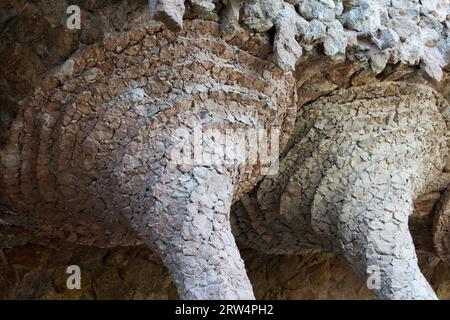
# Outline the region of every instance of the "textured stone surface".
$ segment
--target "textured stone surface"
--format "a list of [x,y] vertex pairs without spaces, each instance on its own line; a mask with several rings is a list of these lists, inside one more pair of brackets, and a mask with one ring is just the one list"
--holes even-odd
[[267,31],[273,27],[275,23],[275,20],[280,13],[284,6],[284,2],[281,0],[252,0],[248,1],[242,1],[242,11],[241,20],[245,25],[254,30],[258,32],[263,32]]
[[280,66],[286,70],[293,71],[297,62],[303,51],[302,47],[298,43],[295,38],[296,35],[303,22],[302,18],[298,16],[292,6],[286,6],[277,18],[276,25],[276,30],[274,44],[274,57]]
[[[60,244],[56,247],[49,247],[41,245],[25,245],[2,250],[0,262],[0,278],[2,282],[0,289],[0,299],[18,299],[178,299],[177,291],[170,278],[170,274],[157,257],[144,247],[104,249],[92,247],[68,247]],[[242,252],[253,287],[257,299],[373,299],[372,295],[342,259],[328,255],[282,256],[263,255],[251,250],[243,250]],[[435,290],[440,299],[450,299],[450,269],[445,263],[428,256],[419,256],[423,272]],[[68,290],[66,286],[67,276],[66,267],[75,263],[81,267],[81,290]]]
[[[132,230],[143,241],[155,247],[174,276],[183,298],[249,298],[253,295],[229,225],[229,208],[233,200],[252,188],[260,178],[263,163],[249,164],[232,161],[230,165],[210,163],[177,163],[175,150],[179,144],[179,129],[189,132],[198,127],[223,131],[233,129],[236,136],[240,130],[280,128],[280,147],[284,148],[294,123],[296,109],[293,76],[284,73],[272,64],[221,40],[217,23],[197,21],[185,24],[185,37],[178,37],[159,27],[136,31],[102,45],[91,47],[65,63],[44,81],[12,126],[9,139],[2,152],[2,203],[14,212],[33,212],[25,220],[20,216],[1,216],[6,224],[27,228],[83,243],[116,245],[133,243]],[[227,146],[211,137],[205,144],[214,151]],[[244,44],[257,51],[258,42],[264,47],[264,41],[257,38]]]
[[[446,143],[447,137],[448,106],[445,101],[426,87],[389,83],[382,83],[338,91],[332,95],[305,106],[300,110],[294,138],[294,145],[281,161],[279,174],[264,179],[253,196],[241,201],[248,214],[239,214],[237,219],[243,237],[258,250],[276,253],[298,253],[323,249],[341,253],[352,265],[361,278],[369,277],[369,267],[379,267],[383,275],[381,289],[375,292],[379,298],[408,299],[434,298],[434,294],[418,270],[414,247],[408,228],[408,218],[413,210],[413,200],[424,193],[443,190],[448,185],[448,174],[441,175],[448,152]],[[445,238],[449,234],[441,233]]]
[[[25,248],[24,257],[49,249],[54,237],[87,245],[134,245],[143,241],[155,247],[170,270],[182,297],[195,298],[264,297],[307,297],[306,289],[288,291],[283,280],[263,284],[253,263],[262,260],[258,268],[284,266],[282,257],[269,266],[270,258],[252,254],[246,259],[253,292],[230,230],[228,209],[232,202],[242,198],[231,214],[238,242],[264,251],[292,253],[331,250],[343,255],[363,280],[367,275],[364,269],[375,262],[383,268],[383,287],[375,293],[382,298],[434,298],[434,294],[418,270],[410,235],[407,230],[407,216],[412,213],[409,225],[418,252],[436,252],[441,259],[449,260],[447,195],[439,196],[446,186],[446,130],[441,127],[447,112],[437,111],[430,88],[411,87],[413,92],[382,84],[366,87],[370,92],[362,112],[352,88],[332,95],[333,102],[319,98],[341,88],[393,80],[427,84],[450,98],[448,73],[449,41],[449,1],[193,1],[81,1],[83,28],[75,32],[64,28],[66,2],[36,1],[6,1],[1,4],[2,43],[0,49],[7,62],[0,68],[2,141],[10,139],[2,153],[3,168],[0,211],[0,246],[12,254],[37,236],[48,240],[42,249]],[[282,170],[293,170],[292,184],[282,185],[268,197],[281,199],[271,210],[255,210],[267,196],[253,197],[265,186],[245,195],[262,177],[260,165],[234,166],[174,166],[169,164],[179,129],[191,129],[193,118],[203,125],[214,124],[243,128],[271,125],[281,129],[281,149],[291,135],[296,109],[300,106],[299,123],[312,106],[331,108],[329,118],[315,120],[314,129],[334,138],[310,137],[306,147],[296,139],[311,132],[299,130],[281,158],[308,156],[309,150],[318,156],[301,168],[295,162],[282,163]],[[18,291],[7,293],[14,297],[44,296],[53,289],[45,284],[52,271],[34,272],[39,262],[34,260]],[[444,297],[447,273],[435,257],[430,256],[421,261],[423,272],[439,297]],[[287,270],[300,263],[304,277],[314,276],[314,266],[327,264],[328,258],[313,258],[312,268],[302,262],[304,258],[286,258]],[[344,101],[353,110],[369,117],[351,122],[332,104]],[[381,131],[372,147],[360,141],[356,152],[344,142],[363,135],[373,139],[374,127]],[[89,298],[110,294],[119,279],[105,271],[105,287]],[[361,297],[368,293],[350,280],[342,297]],[[385,111],[399,101],[420,107],[410,113]],[[327,203],[317,203],[308,217],[312,190]],[[339,297],[333,293],[323,294],[323,287],[309,293],[311,297]],[[159,297],[145,290],[135,295],[123,293],[128,298]],[[45,283],[35,291],[26,292],[31,279]],[[227,146],[211,137],[208,147],[227,150]],[[343,131],[339,136],[323,125],[329,123]],[[172,34],[150,19],[155,18],[177,33]],[[325,169],[332,162],[344,175]],[[92,249],[91,255],[98,257],[105,249]],[[416,120],[420,130],[410,132]],[[44,76],[48,69],[58,64],[58,68]],[[274,60],[285,73],[267,61]],[[314,185],[325,174],[324,184]],[[377,158],[377,165],[364,167]],[[17,121],[10,127],[21,105]],[[329,151],[334,144],[340,152]],[[325,276],[329,269],[319,267]],[[361,251],[370,257],[361,259]],[[12,270],[3,268],[8,276]]]
[[159,21],[163,23],[171,30],[176,32],[182,30],[183,26],[183,17],[185,8],[184,4],[184,0],[149,0],[150,13],[152,18]]
[[[376,73],[383,71],[387,62],[394,63],[400,62],[412,65],[421,65],[423,69],[431,78],[439,81],[442,77],[442,70],[449,62],[449,23],[448,12],[450,5],[449,0],[420,2],[416,0],[378,1],[372,0],[345,1],[337,0],[309,0],[301,1],[263,0],[237,1],[232,0],[214,3],[210,1],[189,1],[195,12],[199,12],[202,17],[214,17],[210,13],[219,10],[221,6],[229,7],[233,5],[234,17],[244,26],[256,32],[266,32],[276,25],[278,30],[290,37],[289,43],[284,36],[275,37],[274,42],[275,52],[279,52],[281,47],[288,52],[292,52],[294,56],[282,54],[275,55],[275,61],[286,70],[293,69],[301,53],[297,47],[311,48],[311,43],[307,35],[308,29],[314,30],[319,23],[325,27],[326,37],[314,39],[315,44],[323,44],[326,56],[345,55],[348,60],[371,60]],[[182,20],[185,5],[183,0],[149,0],[151,17],[164,23],[174,32],[182,29]],[[218,13],[224,15],[226,20],[230,18],[230,9]],[[225,23],[223,30],[232,33],[236,31]],[[299,28],[299,23],[307,25]],[[233,25],[238,26],[237,20]]]

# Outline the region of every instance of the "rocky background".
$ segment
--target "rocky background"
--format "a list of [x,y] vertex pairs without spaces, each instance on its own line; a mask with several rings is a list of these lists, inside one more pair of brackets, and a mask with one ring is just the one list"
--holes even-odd
[[[364,32],[364,28],[373,28],[377,21],[362,22],[348,14],[345,31],[335,18],[336,10],[341,10],[339,6],[331,7],[332,1],[318,1],[324,5],[317,7],[308,6],[309,1],[285,1],[298,5],[297,9],[309,22],[305,24],[300,16],[288,17],[309,30],[306,37],[300,39],[301,49],[294,44],[287,56],[302,56],[300,64],[315,65],[297,77],[303,104],[338,88],[375,81],[405,79],[418,82],[429,81],[444,97],[450,98],[449,72],[440,73],[443,62],[435,57],[437,53],[448,47],[449,36],[446,43],[434,41],[438,38],[431,30],[430,25],[448,33],[449,23],[444,21],[446,8],[424,5],[419,5],[419,1],[392,1],[404,10],[404,22],[388,30],[398,28],[398,33],[406,32],[401,40],[388,31],[379,38],[387,43],[379,43],[384,49],[352,62],[326,58],[317,53],[316,43],[322,43],[325,47],[320,52],[331,55],[344,52],[354,39],[355,32]],[[83,47],[132,28],[149,26],[152,22],[148,12],[148,3],[144,0],[80,0],[66,1],[38,0],[34,1],[8,0],[0,2],[0,144],[11,121],[16,115],[20,102],[30,94],[47,72]],[[169,275],[158,258],[144,246],[112,248],[73,246],[57,241],[34,241],[15,234],[15,241],[0,249],[0,299],[174,299],[178,297]],[[371,294],[342,259],[326,254],[314,254],[302,256],[268,256],[244,248],[242,252],[257,299],[372,299]],[[419,254],[422,270],[440,299],[450,299],[450,266],[431,255]],[[257,5],[268,1],[248,1],[247,11],[243,10],[242,27],[268,33],[266,37],[274,37],[275,13],[277,9],[271,10]],[[418,63],[422,58],[423,72],[416,67],[397,64],[395,47],[397,42],[405,43],[411,35],[408,31],[416,28],[425,31],[416,33],[422,36],[426,47],[425,52],[414,46],[403,45],[401,59]],[[64,25],[68,15],[64,12],[69,4],[78,4],[82,9],[82,29],[69,31]],[[66,285],[66,267],[72,264],[80,265],[82,273],[82,290],[67,290]],[[199,15],[217,21],[216,12],[200,12],[188,9],[185,15],[194,17]],[[410,22],[418,14],[423,15],[422,24],[418,26]],[[256,20],[248,19],[258,11],[262,19]],[[367,7],[376,16],[380,14],[375,7]],[[439,84],[432,79],[441,77]],[[368,42],[364,41],[359,44],[364,47]],[[419,57],[420,52],[429,56]]]
[[[141,246],[137,247],[106,249],[91,247],[65,247],[61,244],[54,243],[50,245],[24,245],[0,251],[0,298],[5,299],[177,299],[178,295],[167,271],[160,261],[147,249]],[[344,261],[340,258],[325,254],[314,254],[302,256],[268,256],[249,250],[243,250],[242,253],[257,299],[372,299],[372,295]],[[435,257],[421,255],[420,259],[422,270],[440,299],[450,299],[450,267]],[[69,290],[66,286],[66,267],[76,263],[81,269],[81,290]]]

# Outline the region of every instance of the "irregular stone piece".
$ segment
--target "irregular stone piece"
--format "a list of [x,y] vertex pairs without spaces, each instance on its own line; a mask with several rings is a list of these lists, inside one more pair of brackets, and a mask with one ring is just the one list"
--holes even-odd
[[[400,61],[405,64],[422,66],[423,71],[432,79],[439,81],[442,76],[441,70],[448,64],[448,47],[445,41],[447,36],[444,31],[449,5],[447,0],[441,2],[433,0],[423,2],[404,0],[383,1],[367,0],[337,1],[331,0],[322,0],[288,1],[276,0],[223,1],[225,8],[219,13],[223,32],[231,36],[238,30],[240,23],[256,32],[268,32],[276,22],[286,18],[284,7],[296,5],[299,12],[289,13],[291,22],[296,20],[297,32],[293,26],[286,27],[304,49],[309,52],[318,44],[323,44],[326,54],[331,56],[347,54],[348,60],[373,61],[374,70],[378,74],[382,72],[381,68]],[[275,61],[279,61],[282,68],[288,71],[296,62],[289,61],[301,57],[293,39],[283,50],[281,42],[274,42],[274,52],[281,52],[275,54]],[[203,1],[193,2],[195,12],[199,10],[205,14],[214,10],[212,1]],[[327,27],[326,35],[323,34],[322,25]],[[378,48],[370,47],[373,42]],[[278,23],[277,30],[282,29]],[[281,53],[283,59],[278,58]],[[388,61],[384,63],[386,56]],[[381,52],[388,49],[388,52]]]
[[189,1],[196,9],[197,10],[202,13],[207,14],[215,10],[215,6],[212,0],[190,0]]
[[309,20],[316,19],[324,21],[333,21],[335,18],[336,10],[336,6],[334,0],[303,0],[299,5],[299,11],[301,15],[305,18]]
[[439,81],[442,79],[443,73],[442,69],[446,64],[444,58],[437,48],[431,48],[423,47],[420,56],[421,60],[421,66],[425,73],[433,79]]
[[183,29],[183,18],[185,7],[184,0],[149,0],[150,14],[152,18],[163,23],[171,30],[175,32],[179,31]]
[[398,35],[394,30],[387,28],[382,28],[377,32],[375,37],[374,39],[381,50],[385,50],[384,49],[397,47],[400,41],[400,37]]
[[371,57],[370,64],[372,69],[375,74],[379,74],[380,73],[384,70],[387,64],[389,57],[390,56],[386,53],[382,53],[384,52],[380,53]]
[[295,38],[299,32],[297,25],[303,22],[298,16],[293,6],[287,3],[284,8],[277,18],[275,25],[276,25],[276,30],[274,42],[274,54],[275,60],[285,71],[293,71],[298,60],[302,53],[302,48]]
[[283,8],[284,6],[284,1],[280,0],[248,0],[242,2],[242,14],[241,18],[242,22],[250,28],[258,32],[264,32],[268,30],[274,26],[275,20]]
[[221,31],[227,34],[234,34],[239,27],[240,10],[241,6],[241,0],[224,0],[225,7],[222,12],[221,19]]
[[421,1],[421,13],[422,13],[426,16],[430,16],[430,15],[436,18],[440,21],[444,21],[445,20],[449,13],[450,1],[448,0],[425,0]]
[[352,5],[350,10],[344,14],[342,18],[345,26],[353,30],[360,32],[373,33],[377,31],[381,26],[383,21],[387,18],[387,9],[381,5],[378,1],[366,0],[362,0],[358,1],[354,1]]
[[399,51],[401,60],[405,63],[412,65],[418,64],[420,60],[420,57],[422,48],[420,43],[420,39],[418,34],[413,34],[415,35],[410,35],[406,40],[400,44],[400,49]]
[[444,39],[442,39],[438,42],[437,47],[441,54],[442,60],[443,58],[443,63],[444,67],[449,65],[450,63],[450,34]]
[[306,43],[310,43],[322,40],[326,37],[326,27],[323,23],[318,20],[312,20],[309,24],[306,32],[303,37],[303,39]]

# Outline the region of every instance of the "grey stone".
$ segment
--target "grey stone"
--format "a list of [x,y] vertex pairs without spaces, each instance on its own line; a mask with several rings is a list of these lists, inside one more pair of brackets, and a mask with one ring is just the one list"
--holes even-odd
[[189,1],[194,7],[197,11],[203,14],[208,14],[213,11],[214,11],[215,7],[215,4],[210,0],[189,0]]
[[302,49],[300,45],[296,40],[296,36],[298,35],[297,22],[301,23],[301,19],[298,16],[293,6],[286,3],[285,7],[278,16],[276,22],[276,30],[274,42],[274,53],[276,62],[286,71],[293,71],[298,60],[302,53]]
[[150,14],[152,18],[163,23],[171,30],[175,32],[179,31],[183,29],[183,18],[185,7],[184,0],[149,0]]
[[318,20],[312,20],[309,24],[307,31],[304,35],[304,38],[303,38],[306,43],[309,43],[322,40],[325,38],[326,34],[326,28],[324,24]]
[[339,21],[334,21],[328,25],[327,31],[327,35],[324,41],[324,49],[326,55],[331,56],[338,54],[344,54],[347,46],[347,38],[342,25]]
[[241,21],[250,28],[258,32],[264,32],[268,30],[274,26],[275,20],[280,12],[284,6],[284,0],[250,0],[248,1],[242,1],[242,8]]
[[317,19],[324,21],[333,21],[335,18],[336,10],[336,6],[334,0],[303,0],[299,5],[299,11],[302,16],[309,20]]

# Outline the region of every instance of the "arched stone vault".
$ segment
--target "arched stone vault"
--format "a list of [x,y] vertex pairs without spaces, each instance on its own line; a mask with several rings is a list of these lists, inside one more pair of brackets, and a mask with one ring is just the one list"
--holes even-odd
[[[166,24],[131,30],[80,50],[44,79],[41,85],[24,103],[15,121],[11,125],[1,154],[0,221],[5,227],[82,244],[101,246],[132,245],[142,240],[158,252],[171,273],[182,298],[254,298],[236,242],[270,253],[298,253],[327,250],[343,255],[362,279],[370,277],[369,268],[377,267],[381,274],[381,287],[373,290],[380,299],[432,299],[436,296],[420,272],[407,222],[415,201],[443,191],[448,184],[447,161],[448,105],[431,87],[377,80],[405,80],[404,65],[421,65],[421,75],[438,81],[448,60],[448,21],[442,15],[446,8],[419,6],[423,19],[416,22],[414,5],[402,15],[415,31],[416,47],[396,22],[403,7],[397,3],[388,9],[371,1],[305,1],[295,7],[284,1],[212,1],[150,0],[150,15]],[[217,129],[222,134],[230,132],[233,139],[242,138],[237,129],[279,130],[280,167],[277,175],[264,177],[264,162],[220,164],[177,163],[178,146],[196,127]],[[439,257],[449,260],[447,197],[444,193],[435,211],[432,233],[420,236],[427,251],[434,250],[428,240],[432,238]],[[226,149],[227,145],[211,136],[205,140],[209,150]],[[358,12],[375,16],[368,24],[354,16]],[[310,57],[321,60],[312,66]]]

